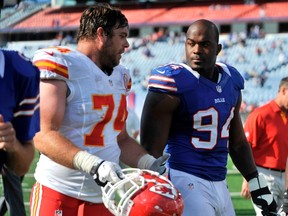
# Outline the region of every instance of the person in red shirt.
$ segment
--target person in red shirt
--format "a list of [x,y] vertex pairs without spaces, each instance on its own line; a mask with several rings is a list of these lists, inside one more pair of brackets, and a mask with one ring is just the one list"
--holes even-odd
[[[272,100],[266,104],[255,109],[248,117],[244,126],[244,130],[248,141],[251,145],[254,158],[259,174],[262,173],[267,181],[269,189],[273,195],[279,209],[283,202],[283,194],[285,190],[285,173],[286,161],[288,153],[288,120],[287,122],[288,114],[288,77],[286,77],[281,80],[278,91],[277,96]],[[251,198],[249,187],[247,182],[243,180],[241,195],[247,199]],[[257,215],[262,215],[259,208],[253,205]]]

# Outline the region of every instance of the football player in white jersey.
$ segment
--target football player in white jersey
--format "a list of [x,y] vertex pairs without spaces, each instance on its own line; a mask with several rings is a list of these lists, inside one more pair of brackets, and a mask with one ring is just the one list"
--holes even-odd
[[98,4],[85,10],[80,18],[80,27],[77,38],[78,43],[76,51],[66,47],[51,47],[37,51],[33,59],[35,65],[39,68],[41,73],[40,92],[40,116],[41,128],[35,139],[35,146],[41,154],[35,172],[36,182],[31,193],[30,204],[31,216],[58,215],[79,216],[112,215],[103,205],[100,185],[104,186],[108,181],[114,183],[120,180],[123,174],[118,164],[120,159],[129,166],[144,169],[150,169],[162,173],[166,169],[163,165],[169,155],[164,155],[156,159],[150,155],[132,138],[127,133],[125,123],[127,116],[126,97],[131,87],[131,80],[128,70],[119,64],[121,56],[129,45],[127,40],[129,28],[127,19],[119,10],[106,4]]

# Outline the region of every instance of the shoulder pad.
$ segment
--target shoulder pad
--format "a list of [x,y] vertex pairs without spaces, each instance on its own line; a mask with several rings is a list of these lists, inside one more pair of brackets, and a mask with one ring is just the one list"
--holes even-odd
[[67,62],[65,60],[65,54],[71,52],[72,50],[65,47],[51,47],[44,49],[38,50],[35,54],[33,59],[33,63],[40,69],[41,74],[41,78],[48,79],[68,79],[69,77]]
[[222,68],[224,72],[228,74],[231,78],[236,87],[241,90],[242,89],[244,89],[244,80],[243,78],[237,69],[229,65],[222,63],[217,62],[216,64]]
[[19,74],[22,76],[28,77],[32,77],[36,75],[40,76],[39,75],[39,71],[25,55],[17,51],[3,50],[2,50],[5,57],[5,62],[10,64],[15,70]]
[[[148,86],[149,89],[153,89],[157,91],[165,92],[170,93],[175,93],[179,91],[177,84],[177,80],[175,78],[180,76],[181,77],[188,72],[187,68],[184,65],[180,64],[169,64],[162,66],[152,70],[151,75],[149,79]],[[182,88],[182,87],[183,86],[179,87]]]
[[156,68],[152,70],[151,75],[157,75],[172,76],[181,72],[181,71],[184,67],[182,65],[178,64],[167,64]]

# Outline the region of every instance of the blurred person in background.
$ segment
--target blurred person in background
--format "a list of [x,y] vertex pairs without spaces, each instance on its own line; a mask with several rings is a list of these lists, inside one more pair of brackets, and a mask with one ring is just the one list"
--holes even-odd
[[[283,77],[280,82],[277,95],[273,100],[262,106],[257,108],[251,113],[249,115],[244,125],[244,129],[247,139],[251,146],[253,155],[258,172],[262,174],[266,180],[269,188],[277,204],[278,208],[283,204],[283,194],[285,190],[285,173],[286,161],[288,153],[288,124],[287,120],[288,116],[288,77]],[[251,196],[249,186],[246,180],[244,178],[242,186],[241,195],[245,198],[249,199]],[[253,205],[257,215],[261,215],[260,210],[257,206]]]
[[34,134],[39,131],[39,71],[34,65],[21,54],[15,51],[0,50],[0,167],[3,179],[4,197],[1,204],[1,215],[4,215],[8,207],[10,216],[22,216],[26,215],[21,184],[23,177],[28,171],[33,160],[35,151],[33,141]]
[[119,64],[122,55],[129,45],[127,39],[129,31],[128,21],[121,11],[106,4],[99,3],[84,10],[80,19],[80,26],[77,38],[77,49],[73,50],[67,47],[54,47],[42,49],[36,52],[32,62],[40,69],[40,105],[41,117],[40,122],[41,128],[34,138],[36,148],[41,154],[35,172],[36,183],[33,187],[30,198],[30,208],[31,216],[49,216],[53,215],[82,216],[109,216],[113,214],[103,205],[101,186],[105,186],[107,182],[116,183],[124,177],[119,164],[119,159],[129,166],[144,169],[150,169],[162,173],[166,170],[163,164],[167,159],[168,155],[156,158],[150,155],[138,144],[136,140],[129,136],[126,129],[127,107],[126,98],[131,88],[131,78],[127,68]]

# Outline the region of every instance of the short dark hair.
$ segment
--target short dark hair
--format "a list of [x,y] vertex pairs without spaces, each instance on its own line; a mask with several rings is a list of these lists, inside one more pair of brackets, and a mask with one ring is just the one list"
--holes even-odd
[[210,29],[214,34],[216,42],[219,43],[219,35],[220,35],[218,27],[217,28],[216,24],[209,20],[204,19],[201,19],[194,21],[189,27],[186,33],[186,36],[188,32],[190,27],[194,26],[195,25],[201,25],[206,26],[206,28]]
[[94,6],[86,9],[82,14],[82,15],[80,19],[80,26],[78,31],[77,40],[78,41],[82,39],[94,39],[96,36],[96,32],[99,27],[102,27],[104,30],[106,35],[109,36],[112,34],[114,28],[115,29],[125,27],[129,27],[128,21],[124,14],[118,9],[111,6],[107,3],[99,3]]
[[281,87],[284,86],[288,87],[288,77],[285,77],[281,79],[279,86],[279,91]]

